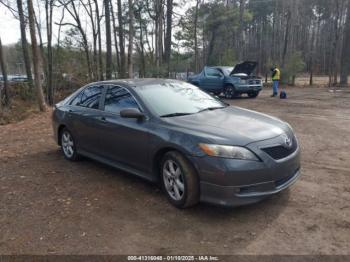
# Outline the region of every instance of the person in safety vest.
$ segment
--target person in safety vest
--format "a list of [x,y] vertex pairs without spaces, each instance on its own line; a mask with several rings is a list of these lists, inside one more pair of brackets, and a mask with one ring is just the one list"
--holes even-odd
[[273,89],[273,93],[271,97],[275,97],[278,96],[279,84],[281,76],[281,73],[279,69],[275,66],[276,67],[271,68],[272,73]]

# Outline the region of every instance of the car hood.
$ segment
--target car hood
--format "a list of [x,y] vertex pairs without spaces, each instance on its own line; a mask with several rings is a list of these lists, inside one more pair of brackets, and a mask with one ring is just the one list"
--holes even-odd
[[251,61],[246,61],[244,62],[236,65],[230,75],[232,76],[232,75],[244,73],[243,74],[251,75],[259,63]]
[[183,131],[185,130],[194,135],[203,137],[214,143],[220,144],[244,146],[254,142],[256,142],[273,138],[288,132],[288,125],[280,120],[276,118],[263,114],[245,109],[236,107],[226,107],[228,108],[211,111],[207,111],[192,115],[169,118],[163,120],[173,125]]

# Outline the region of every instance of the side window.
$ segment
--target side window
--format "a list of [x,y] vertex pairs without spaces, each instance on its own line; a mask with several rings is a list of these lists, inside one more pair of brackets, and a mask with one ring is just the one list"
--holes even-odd
[[83,91],[81,95],[81,99],[79,103],[77,105],[84,107],[95,109],[98,109],[99,107],[99,102],[102,94],[103,88],[103,86],[90,86]]
[[206,75],[210,77],[221,77],[222,75],[222,74],[219,70],[212,68],[207,68],[206,71]]
[[128,108],[134,108],[139,109],[138,105],[134,98],[133,97],[126,89],[120,87],[114,86],[110,86],[107,91],[104,106],[105,104],[105,111],[119,114],[121,110]]

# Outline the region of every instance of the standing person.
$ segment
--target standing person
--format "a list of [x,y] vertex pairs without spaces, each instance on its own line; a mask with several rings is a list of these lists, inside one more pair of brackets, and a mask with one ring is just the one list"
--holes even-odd
[[276,65],[275,67],[271,68],[272,73],[273,87],[273,95],[272,93],[271,97],[275,97],[278,96],[279,85],[281,74],[280,70],[279,70]]

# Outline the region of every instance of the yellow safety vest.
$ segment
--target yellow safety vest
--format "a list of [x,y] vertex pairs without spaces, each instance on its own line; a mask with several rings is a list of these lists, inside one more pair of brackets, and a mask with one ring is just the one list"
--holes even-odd
[[279,69],[277,67],[275,70],[275,74],[273,78],[272,79],[273,81],[280,80],[281,73]]

